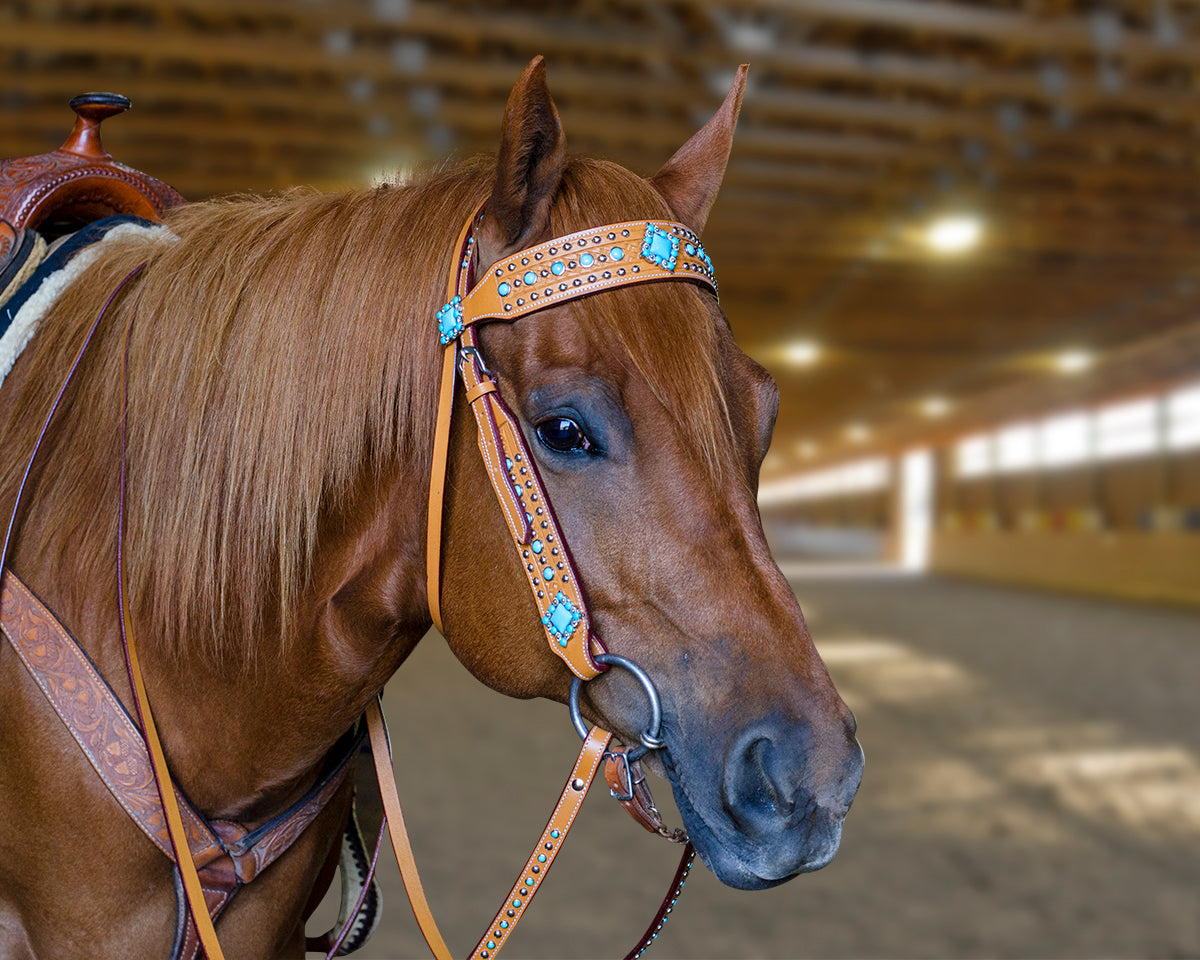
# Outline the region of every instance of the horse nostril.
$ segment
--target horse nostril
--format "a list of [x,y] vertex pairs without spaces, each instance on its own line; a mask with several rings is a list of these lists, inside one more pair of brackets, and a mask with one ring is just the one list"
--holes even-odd
[[791,765],[786,757],[795,750],[782,751],[770,737],[752,734],[730,753],[724,777],[724,796],[726,811],[742,830],[750,834],[769,831],[782,819],[789,819],[795,811],[799,789],[798,776],[787,776]]
[[762,737],[752,744],[749,752],[751,760],[755,767],[759,781],[766,787],[766,794],[779,816],[788,817],[794,809],[793,791],[785,792],[772,776],[770,772],[775,747],[773,741]]

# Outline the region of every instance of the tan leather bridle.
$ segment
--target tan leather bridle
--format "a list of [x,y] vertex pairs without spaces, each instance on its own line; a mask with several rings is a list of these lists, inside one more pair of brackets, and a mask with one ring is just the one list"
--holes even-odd
[[[608,289],[653,281],[687,280],[717,291],[712,265],[698,237],[683,224],[665,221],[629,221],[580,231],[533,246],[498,261],[472,286],[477,257],[473,232],[482,215],[477,209],[458,234],[445,302],[437,314],[439,336],[444,348],[429,498],[427,542],[427,592],[432,622],[442,631],[440,592],[443,503],[455,385],[459,375],[476,422],[481,457],[532,593],[549,647],[573,673],[572,716],[584,740],[583,747],[544,833],[509,896],[470,957],[489,960],[500,950],[538,888],[574,819],[603,758],[608,760],[606,778],[613,794],[644,828],[686,846],[672,886],[645,935],[628,956],[640,956],[656,937],[685,880],[695,853],[682,830],[666,830],[635,763],[644,750],[661,748],[656,721],[641,737],[642,743],[632,754],[623,748],[607,749],[612,734],[595,726],[586,731],[577,707],[579,684],[600,675],[608,662],[632,668],[644,685],[658,716],[657,695],[649,678],[629,660],[606,653],[603,644],[592,634],[584,595],[558,523],[518,422],[498,391],[497,381],[481,359],[475,327],[484,322],[517,320],[525,315]],[[426,904],[406,836],[391,836],[413,909],[428,944],[438,960],[450,957]],[[383,720],[376,703],[367,712],[389,827],[403,823],[389,763],[383,765]]]

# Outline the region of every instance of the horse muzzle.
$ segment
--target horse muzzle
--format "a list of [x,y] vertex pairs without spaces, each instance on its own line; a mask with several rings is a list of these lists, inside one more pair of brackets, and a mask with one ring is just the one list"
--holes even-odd
[[663,762],[685,825],[702,861],[724,884],[741,889],[765,889],[829,864],[839,848],[843,821],[861,781],[864,759],[850,720],[844,731],[817,736],[810,724],[771,718],[742,729],[715,759],[711,743],[697,750],[669,742]]

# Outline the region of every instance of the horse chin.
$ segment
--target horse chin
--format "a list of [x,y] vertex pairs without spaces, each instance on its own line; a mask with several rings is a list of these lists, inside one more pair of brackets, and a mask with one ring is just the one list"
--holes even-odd
[[774,844],[744,837],[724,811],[706,816],[699,811],[676,764],[668,754],[651,766],[663,772],[670,783],[685,828],[702,862],[724,885],[743,890],[762,890],[778,886],[802,874],[819,870],[830,863],[839,850],[845,811],[834,812],[821,807],[811,807],[802,824],[797,824]]

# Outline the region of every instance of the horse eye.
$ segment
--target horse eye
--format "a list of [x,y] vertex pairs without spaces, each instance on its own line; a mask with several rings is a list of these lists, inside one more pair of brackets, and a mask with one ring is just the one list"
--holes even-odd
[[555,452],[568,453],[577,451],[584,452],[591,450],[592,444],[578,423],[568,418],[555,417],[537,424],[536,429],[539,440],[547,447]]

